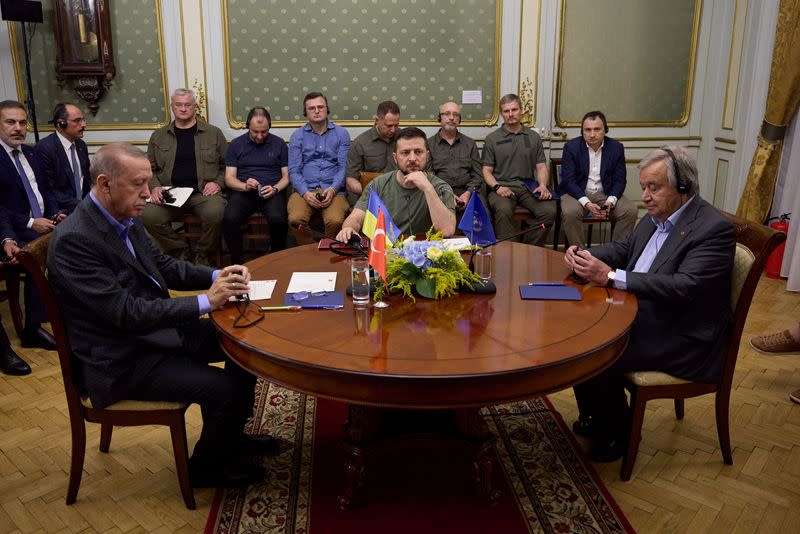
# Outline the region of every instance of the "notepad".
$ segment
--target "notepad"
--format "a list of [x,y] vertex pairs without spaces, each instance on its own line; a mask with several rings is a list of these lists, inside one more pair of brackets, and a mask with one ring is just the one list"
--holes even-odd
[[[251,301],[262,300],[267,300],[272,297],[272,293],[276,284],[277,280],[251,280],[248,285],[250,287],[248,296]],[[230,297],[228,301],[234,301],[239,300],[235,297]]]
[[294,272],[291,278],[287,289],[287,293],[292,293],[302,291],[325,291],[332,292],[335,287],[337,272]]
[[293,293],[286,293],[284,300],[284,305],[291,306],[299,306],[303,308],[311,308],[334,309],[342,308],[344,304],[344,292],[338,291],[324,293],[321,295],[308,295],[308,297],[301,300],[296,300]]
[[568,285],[531,285],[527,284],[519,286],[520,297],[524,300],[528,300],[532,299],[541,300],[567,300],[578,301],[582,300],[579,290],[576,287]]

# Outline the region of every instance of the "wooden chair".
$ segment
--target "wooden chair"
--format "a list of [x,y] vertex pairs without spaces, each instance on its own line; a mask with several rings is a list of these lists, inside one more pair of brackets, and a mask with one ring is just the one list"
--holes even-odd
[[377,172],[371,172],[361,171],[359,174],[359,180],[361,184],[363,190],[375,177],[379,176],[385,173]]
[[20,251],[17,256],[38,289],[50,321],[57,347],[66,397],[71,429],[72,443],[70,474],[66,501],[68,505],[75,502],[80,484],[84,462],[86,439],[85,421],[101,424],[100,452],[108,452],[110,444],[113,426],[165,425],[170,428],[177,473],[181,490],[186,507],[195,510],[196,505],[188,474],[188,451],[185,427],[185,414],[188,404],[184,403],[123,400],[103,409],[93,408],[90,400],[81,398],[77,387],[73,380],[72,353],[59,307],[46,277],[46,257],[51,233],[32,241]]
[[673,398],[677,420],[684,419],[684,399],[711,393],[715,394],[716,423],[719,442],[725,464],[732,464],[729,427],[729,405],[732,380],[743,329],[751,302],[764,265],[771,251],[786,239],[786,235],[763,225],[723,212],[735,224],[737,244],[732,275],[731,304],[734,314],[734,327],[727,347],[723,372],[718,382],[712,384],[693,382],[675,377],[666,373],[653,371],[626,373],[626,386],[631,395],[632,422],[628,448],[621,467],[620,478],[625,481],[629,480],[637,456],[646,404],[648,400],[660,398]]
[[0,294],[0,302],[8,300],[13,325],[18,337],[21,337],[23,329],[23,316],[20,304],[20,290],[21,274],[16,266],[7,266],[0,269],[0,279],[4,280],[6,285],[6,291]]

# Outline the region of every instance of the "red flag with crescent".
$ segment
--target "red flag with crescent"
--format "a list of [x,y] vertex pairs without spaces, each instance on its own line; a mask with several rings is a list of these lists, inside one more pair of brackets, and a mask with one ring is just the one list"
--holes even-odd
[[378,218],[372,238],[370,246],[369,263],[386,283],[386,243],[385,220],[383,210],[379,210]]

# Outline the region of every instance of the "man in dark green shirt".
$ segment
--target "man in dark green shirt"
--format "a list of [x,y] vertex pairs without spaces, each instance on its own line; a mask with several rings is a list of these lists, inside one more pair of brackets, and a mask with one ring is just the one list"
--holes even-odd
[[[504,120],[504,125],[486,137],[483,154],[483,177],[489,190],[488,197],[490,206],[494,214],[494,226],[498,240],[510,236],[516,229],[512,219],[516,205],[522,206],[534,215],[533,224],[537,226],[544,224],[549,227],[534,230],[526,234],[526,242],[538,245],[543,244],[556,213],[556,207],[547,188],[548,182],[548,170],[541,140],[537,133],[523,125],[521,121],[522,106],[519,97],[513,94],[507,94],[500,99],[500,111]],[[522,182],[527,179],[536,179],[539,185],[532,191]]]
[[449,184],[454,192],[457,211],[461,213],[468,202],[473,191],[478,192],[485,206],[487,202],[484,192],[481,164],[476,144],[474,140],[458,131],[458,126],[461,121],[461,106],[453,102],[448,102],[439,106],[439,120],[441,127],[439,131],[428,139],[427,143],[431,158],[430,163],[430,170],[437,176]]
[[432,226],[447,238],[455,232],[455,209],[453,192],[449,185],[440,179],[424,171],[428,160],[428,153],[425,133],[417,127],[410,127],[402,130],[398,135],[393,158],[399,170],[388,173],[377,177],[368,184],[350,215],[345,220],[337,237],[339,241],[348,241],[353,234],[361,231],[365,215],[370,191],[374,190],[384,203],[395,225],[405,234],[417,234],[426,232]]
[[359,172],[387,172],[397,168],[392,155],[394,150],[400,117],[400,108],[394,101],[383,101],[378,106],[375,118],[375,125],[355,138],[350,145],[345,176],[349,202],[352,207],[358,199],[362,192],[362,187],[359,177]]

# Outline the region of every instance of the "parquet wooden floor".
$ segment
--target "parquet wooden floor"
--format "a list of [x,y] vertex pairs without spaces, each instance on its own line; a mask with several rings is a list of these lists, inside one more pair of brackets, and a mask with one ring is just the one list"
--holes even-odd
[[[800,293],[787,293],[784,282],[762,278],[746,327],[732,393],[731,420],[734,465],[723,465],[714,424],[713,395],[687,400],[685,420],[675,421],[671,401],[649,402],[638,460],[630,483],[618,480],[619,462],[597,465],[599,472],[635,528],[641,533],[698,532],[710,534],[800,532],[800,406],[789,401],[787,393],[800,387],[800,356],[767,356],[754,352],[746,342],[750,335],[791,327],[800,317]],[[33,532],[127,533],[150,532],[202,532],[214,491],[206,489],[195,490],[198,510],[189,512],[183,504],[175,475],[168,429],[156,427],[115,428],[109,455],[98,452],[99,426],[89,424],[84,475],[76,504],[64,505],[70,456],[70,436],[56,353],[15,348],[33,366],[33,374],[23,378],[0,375],[0,533]],[[568,423],[577,416],[571,389],[550,396]],[[187,430],[191,444],[199,437],[200,413],[194,405],[187,414]],[[6,304],[0,308],[7,331],[13,334]]]

